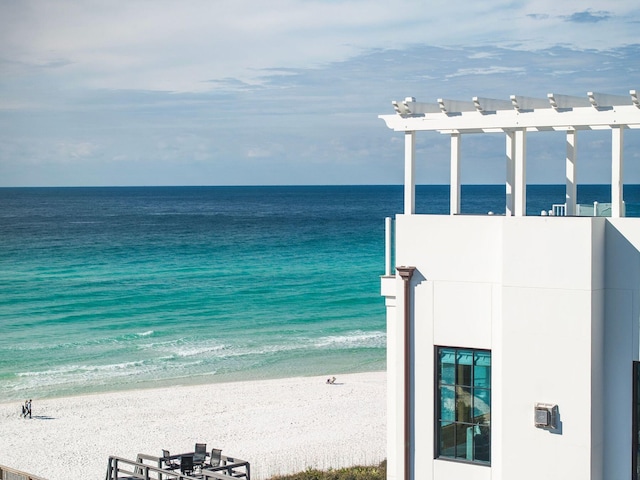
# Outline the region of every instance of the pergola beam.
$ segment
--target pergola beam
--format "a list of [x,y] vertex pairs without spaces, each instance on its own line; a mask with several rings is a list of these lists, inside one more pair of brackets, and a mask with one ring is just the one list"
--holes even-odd
[[589,92],[584,98],[551,93],[544,99],[511,95],[508,101],[473,97],[471,102],[445,99],[437,99],[436,104],[417,102],[414,97],[407,97],[401,102],[392,102],[396,115],[380,115],[390,129],[405,132],[405,214],[415,214],[415,136],[417,131],[432,131],[451,135],[450,180],[450,214],[461,213],[460,195],[461,173],[461,139],[464,134],[501,132],[506,134],[506,215],[526,216],[526,146],[527,132],[548,131],[566,131],[566,215],[575,215],[577,200],[577,130],[612,130],[612,217],[624,216],[623,195],[623,131],[628,128],[640,128],[640,99],[636,90],[630,90],[628,97]]
[[[380,115],[390,129],[397,131],[435,131],[447,134],[456,131],[462,133],[474,133],[493,130],[513,130],[517,129],[538,130],[542,129],[553,130],[590,129],[609,128],[613,125],[625,125],[631,128],[640,128],[640,109],[634,105],[629,105],[606,109],[598,109],[591,107],[581,107],[563,111],[548,108],[528,111],[506,110],[499,110],[489,114],[475,110],[471,111],[459,112],[456,116],[447,110],[448,114],[440,113],[433,113],[417,114],[409,116],[395,115]],[[443,103],[445,108],[449,104]]]
[[637,90],[630,90],[629,97],[589,92],[584,98],[550,93],[546,99],[511,95],[509,100],[490,99],[474,97],[469,101],[438,99],[436,103],[417,102],[412,96],[400,102],[392,102],[397,115],[380,115],[389,128],[398,131],[436,131],[449,134],[454,132],[471,133],[516,129],[539,130],[571,130],[609,128],[613,125],[624,125],[630,128],[640,128],[640,102]]

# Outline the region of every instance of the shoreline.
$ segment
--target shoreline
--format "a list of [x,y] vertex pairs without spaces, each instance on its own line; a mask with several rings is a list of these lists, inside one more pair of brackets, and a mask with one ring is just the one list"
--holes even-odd
[[[286,373],[243,371],[245,370],[220,374],[190,375],[179,377],[170,377],[143,381],[136,384],[114,384],[104,385],[100,388],[95,387],[86,390],[80,389],[74,393],[68,391],[53,393],[42,392],[45,396],[38,396],[39,391],[22,391],[20,398],[13,393],[9,394],[7,399],[0,399],[0,407],[9,404],[19,404],[30,398],[41,401],[50,400],[58,400],[96,395],[160,389],[167,388],[176,388],[207,385],[214,385],[232,383],[240,383],[267,380],[279,380],[291,378],[309,378],[318,377],[325,374],[318,371],[312,372],[294,372]],[[338,368],[334,369],[329,369],[333,375],[346,375],[385,371],[386,366],[382,364],[381,368],[347,370]],[[326,370],[325,367],[317,370]]]
[[0,412],[3,434],[0,438],[1,464],[52,480],[60,480],[79,474],[87,478],[105,477],[109,454],[134,459],[139,452],[160,456],[163,448],[175,453],[191,451],[196,442],[207,442],[207,448],[221,448],[224,454],[250,461],[253,480],[260,480],[276,474],[292,473],[310,468],[328,469],[358,464],[375,464],[386,458],[386,372],[335,374],[337,382],[327,386],[325,376],[299,377],[199,384],[117,391],[38,400],[33,398],[33,419],[20,419],[20,402],[0,403]]

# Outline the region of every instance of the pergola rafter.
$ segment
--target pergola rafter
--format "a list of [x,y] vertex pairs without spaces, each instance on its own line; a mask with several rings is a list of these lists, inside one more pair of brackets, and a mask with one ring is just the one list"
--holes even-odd
[[623,133],[626,128],[635,129],[640,128],[640,102],[637,90],[630,90],[629,96],[623,96],[589,92],[583,97],[572,96],[549,93],[546,98],[535,98],[513,95],[507,100],[473,97],[471,101],[437,99],[436,103],[418,102],[412,97],[392,102],[396,115],[379,115],[391,130],[405,132],[405,213],[415,213],[415,133],[419,131],[434,131],[451,136],[451,189],[450,214],[460,214],[460,148],[462,135],[481,133],[506,133],[506,153],[507,165],[506,180],[507,202],[505,214],[518,216],[526,214],[526,137],[528,132],[549,131],[565,131],[567,136],[566,167],[567,180],[566,203],[567,214],[574,214],[576,210],[576,167],[577,131],[609,129],[612,133],[612,217],[622,216],[623,157]]

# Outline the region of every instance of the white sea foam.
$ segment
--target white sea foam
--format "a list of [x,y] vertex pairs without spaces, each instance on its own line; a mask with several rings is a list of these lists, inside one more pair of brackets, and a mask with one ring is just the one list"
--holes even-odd
[[[17,373],[15,381],[3,381],[4,387],[20,396],[34,390],[73,394],[79,391],[89,391],[115,385],[136,385],[142,382],[148,382],[217,375],[219,371],[225,374],[248,371],[257,368],[269,375],[277,374],[283,362],[290,362],[290,358],[298,358],[297,367],[302,374],[319,373],[313,368],[314,360],[326,350],[334,352],[365,348],[384,348],[386,336],[383,331],[372,331],[354,330],[339,334],[320,337],[306,336],[304,331],[297,333],[286,333],[270,338],[270,343],[265,343],[263,338],[257,339],[240,337],[236,343],[230,341],[223,344],[211,339],[180,338],[140,343],[138,339],[160,339],[152,329],[134,334],[124,334],[107,339],[94,339],[89,342],[69,343],[57,347],[67,349],[86,348],[90,343],[92,348],[119,344],[118,350],[103,350],[103,359],[94,363],[81,364],[77,363],[64,364],[57,367]],[[129,348],[136,348],[142,358],[134,361],[126,361],[131,355]],[[110,356],[124,360],[109,362]]]
[[61,366],[54,369],[38,371],[17,373],[17,376],[24,377],[46,377],[44,378],[60,377],[71,374],[84,374],[88,372],[104,372],[129,370],[133,367],[140,367],[146,363],[143,361],[131,361],[121,363],[101,365],[71,365]]
[[321,337],[315,341],[315,346],[320,348],[333,346],[345,348],[384,348],[386,341],[386,333],[381,331],[367,332],[358,330],[358,331],[349,332],[344,335],[336,335]]
[[185,346],[174,350],[173,354],[179,357],[191,357],[204,355],[225,350],[225,345],[193,345],[191,346]]

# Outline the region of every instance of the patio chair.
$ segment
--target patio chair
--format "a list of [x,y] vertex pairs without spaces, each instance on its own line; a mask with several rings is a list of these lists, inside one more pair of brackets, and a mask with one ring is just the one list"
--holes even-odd
[[221,460],[221,454],[222,450],[220,449],[212,449],[209,461],[209,466],[213,467],[217,467],[220,466]]
[[202,443],[196,443],[195,446],[195,452],[193,457],[193,461],[194,465],[203,465],[205,461],[206,457],[206,444]]
[[194,455],[182,455],[180,458],[180,470],[183,475],[191,475],[194,470]]
[[181,465],[173,461],[170,457],[171,456],[169,451],[164,449],[162,450],[163,454],[163,455],[162,459],[166,468],[173,470],[178,469]]

